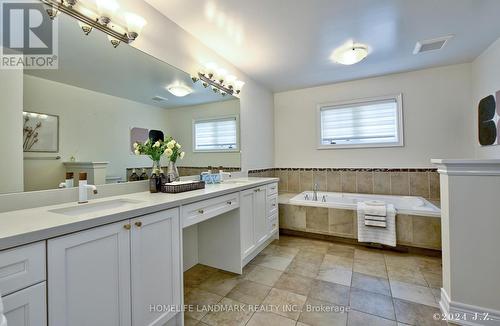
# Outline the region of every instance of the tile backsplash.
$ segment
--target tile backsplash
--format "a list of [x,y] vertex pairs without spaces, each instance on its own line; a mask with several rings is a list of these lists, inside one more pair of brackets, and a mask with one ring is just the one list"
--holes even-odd
[[298,193],[303,191],[312,190],[314,184],[318,184],[320,191],[377,194],[412,196],[420,196],[429,199],[436,200],[440,200],[440,192],[439,175],[436,169],[345,169],[329,168],[325,169],[309,168],[276,168],[272,169],[255,170],[249,171],[249,176],[255,176],[276,177],[280,179],[279,186],[280,192],[287,192]]

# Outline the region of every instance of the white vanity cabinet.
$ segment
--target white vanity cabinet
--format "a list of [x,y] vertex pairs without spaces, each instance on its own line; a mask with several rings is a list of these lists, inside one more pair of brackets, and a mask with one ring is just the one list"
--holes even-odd
[[45,241],[32,244],[3,251],[0,252],[0,290],[4,307],[3,313],[8,322],[9,326],[47,326],[46,313],[46,264],[45,251],[46,253]]
[[172,209],[117,223],[107,225],[57,238],[48,241],[48,295],[49,325],[54,326],[105,325],[130,326],[155,326],[164,325],[175,313],[150,313],[150,305],[180,305],[181,278],[180,273],[179,221],[178,209]]
[[276,218],[278,210],[277,205],[277,184],[274,183],[270,185],[265,185],[240,192],[240,211],[242,257],[244,259],[253,253],[256,249],[267,241],[277,230],[277,220]]

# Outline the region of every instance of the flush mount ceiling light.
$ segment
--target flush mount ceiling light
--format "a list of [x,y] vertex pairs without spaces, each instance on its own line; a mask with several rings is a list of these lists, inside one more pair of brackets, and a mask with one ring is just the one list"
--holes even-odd
[[124,16],[126,22],[127,28],[122,27],[113,22],[113,20],[119,8],[119,4],[114,0],[96,0],[98,14],[93,12],[81,4],[81,1],[75,0],[41,0],[46,6],[46,12],[52,20],[61,12],[63,12],[77,20],[85,35],[88,35],[94,29],[98,29],[107,34],[112,45],[116,48],[121,42],[130,43],[134,41],[142,31],[147,22],[144,18],[132,13],[125,13]]
[[191,77],[194,83],[202,81],[204,87],[207,88],[210,86],[215,93],[219,93],[223,96],[230,95],[239,95],[242,89],[245,84],[243,81],[237,80],[237,77],[228,73],[225,69],[217,67],[216,64],[211,62],[204,65],[204,67],[198,72],[198,76],[193,76]]
[[345,65],[352,65],[360,62],[365,59],[368,55],[368,48],[365,44],[350,42],[334,50],[331,56],[331,60],[337,63]]
[[166,88],[169,92],[175,96],[179,97],[183,97],[188,95],[192,93],[194,91],[188,87],[184,85],[180,84],[173,84],[166,87]]

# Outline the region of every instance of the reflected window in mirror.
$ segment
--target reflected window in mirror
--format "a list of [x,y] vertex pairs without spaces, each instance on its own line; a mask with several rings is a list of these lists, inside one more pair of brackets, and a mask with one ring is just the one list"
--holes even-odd
[[239,150],[238,137],[238,116],[225,116],[227,117],[222,117],[206,119],[199,119],[193,120],[193,129],[194,151],[199,152],[226,152],[237,151]]

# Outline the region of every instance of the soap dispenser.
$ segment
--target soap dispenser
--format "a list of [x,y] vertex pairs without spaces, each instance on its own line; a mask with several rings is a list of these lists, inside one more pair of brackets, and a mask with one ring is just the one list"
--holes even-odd
[[146,172],[146,169],[144,168],[143,167],[142,172],[139,178],[141,180],[148,180],[149,178]]
[[134,181],[138,181],[139,179],[139,177],[136,172],[136,169],[134,169],[133,168],[132,173],[129,178],[129,181],[134,182]]
[[66,181],[59,184],[59,188],[73,188],[74,186],[74,173],[72,172],[67,172],[66,175],[65,180]]

